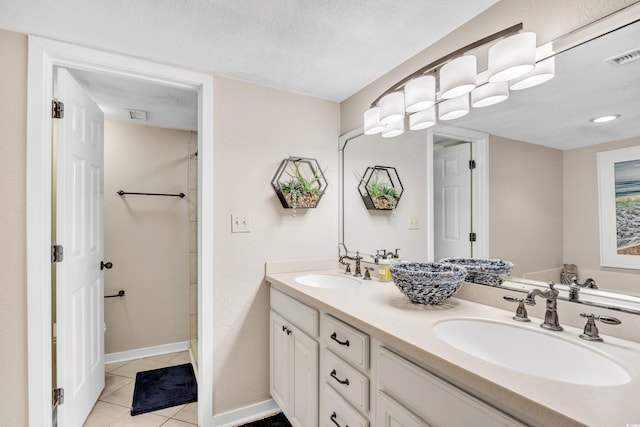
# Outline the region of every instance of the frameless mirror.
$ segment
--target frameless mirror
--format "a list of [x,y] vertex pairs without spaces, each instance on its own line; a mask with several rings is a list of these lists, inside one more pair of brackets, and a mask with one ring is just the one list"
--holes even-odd
[[[600,267],[600,258],[597,153],[640,144],[640,59],[640,22],[636,21],[606,34],[595,35],[587,42],[567,49],[555,56],[556,76],[543,85],[520,91],[512,91],[508,100],[500,104],[472,111],[467,116],[446,123],[460,129],[478,131],[488,135],[488,193],[483,195],[488,203],[488,245],[483,257],[504,259],[514,262],[513,276],[543,282],[550,280],[560,283],[563,264],[575,264],[580,283],[592,277],[600,290],[640,296],[640,270]],[[439,146],[448,147],[464,144],[465,139],[451,138],[450,132],[441,137],[437,127],[432,130],[408,131],[399,137],[389,139],[352,133],[341,138],[342,181],[341,243],[346,250],[374,254],[376,250],[401,248],[400,258],[415,260],[439,260],[433,244],[433,201],[428,190],[433,184],[433,156]],[[397,169],[405,190],[396,210],[380,212],[367,210],[357,190],[359,178],[369,165],[393,166]],[[614,122],[598,124],[589,120],[605,114],[620,115]],[[461,256],[457,252],[447,256]]]

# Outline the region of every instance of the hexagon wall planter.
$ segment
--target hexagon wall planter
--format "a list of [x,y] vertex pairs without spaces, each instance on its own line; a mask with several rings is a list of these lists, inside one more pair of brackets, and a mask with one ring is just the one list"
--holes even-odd
[[370,210],[392,210],[396,209],[404,189],[396,169],[393,167],[376,165],[372,167],[368,167],[359,183],[358,190],[367,209]]
[[316,159],[299,157],[290,157],[282,161],[272,180],[271,184],[283,207],[289,209],[293,209],[294,216],[296,209],[316,208],[327,186],[327,181]]

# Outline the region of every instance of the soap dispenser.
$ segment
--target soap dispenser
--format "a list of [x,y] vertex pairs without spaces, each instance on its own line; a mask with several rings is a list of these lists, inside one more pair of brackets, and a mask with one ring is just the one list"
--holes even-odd
[[387,259],[383,259],[379,261],[378,273],[378,277],[380,282],[388,282],[392,280],[390,269],[390,261]]

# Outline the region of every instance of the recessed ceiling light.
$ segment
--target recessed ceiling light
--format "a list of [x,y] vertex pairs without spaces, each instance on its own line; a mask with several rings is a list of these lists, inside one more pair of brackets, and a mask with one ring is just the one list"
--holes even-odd
[[590,122],[595,123],[603,123],[612,121],[617,119],[622,115],[618,114],[614,114],[616,115],[608,115],[597,117],[590,119]]

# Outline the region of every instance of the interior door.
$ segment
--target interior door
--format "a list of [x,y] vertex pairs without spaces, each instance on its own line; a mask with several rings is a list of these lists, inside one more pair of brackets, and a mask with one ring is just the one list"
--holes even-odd
[[472,257],[472,243],[469,236],[472,231],[471,172],[469,165],[471,158],[471,143],[466,142],[455,145],[434,150],[434,260],[438,261],[445,257]]
[[63,260],[56,264],[57,330],[57,384],[64,389],[64,403],[58,408],[58,424],[67,427],[81,426],[104,388],[104,350],[103,275],[100,267],[103,256],[103,168],[104,123],[103,113],[65,69],[57,69],[56,99],[64,103],[64,117],[56,121],[55,211],[56,243],[64,248]]

